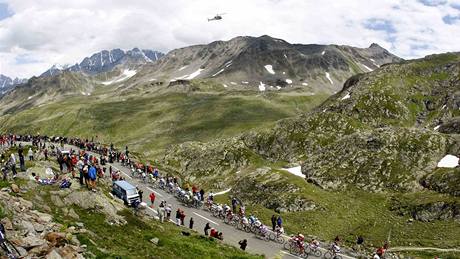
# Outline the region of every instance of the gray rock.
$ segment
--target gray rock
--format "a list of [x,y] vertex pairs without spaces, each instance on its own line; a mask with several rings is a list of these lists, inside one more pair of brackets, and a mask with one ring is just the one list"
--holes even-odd
[[36,233],[34,225],[32,222],[24,220],[22,220],[19,224],[22,229],[26,230],[26,235],[33,234],[35,234]]
[[27,249],[28,249],[41,246],[44,245],[46,245],[46,241],[36,236],[32,235],[28,235],[28,236],[22,239],[22,244],[21,246]]
[[80,218],[78,214],[75,212],[73,208],[70,208],[67,215],[72,218],[76,220],[78,220]]
[[62,259],[62,256],[58,253],[56,249],[54,249],[49,253],[47,254],[45,258],[48,259]]
[[10,219],[6,217],[1,220],[0,221],[4,226],[6,230],[13,230],[13,225]]
[[18,185],[15,184],[11,184],[11,188],[12,192],[17,193],[21,192],[20,191],[20,187],[19,189]]
[[155,238],[157,237],[153,238],[149,241],[155,245],[158,245],[159,241],[159,238]]
[[41,224],[37,223],[33,223],[34,228],[36,232],[40,233],[44,231],[45,230],[45,226]]
[[80,228],[83,228],[84,227],[84,223],[80,222],[76,222],[75,225]]
[[55,195],[51,195],[51,200],[54,204],[55,206],[60,207],[64,207],[65,205],[61,198],[59,196]]

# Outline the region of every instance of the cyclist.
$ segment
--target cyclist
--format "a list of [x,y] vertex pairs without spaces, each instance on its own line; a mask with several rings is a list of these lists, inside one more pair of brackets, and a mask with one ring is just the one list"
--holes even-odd
[[247,217],[243,216],[241,220],[242,224],[246,226],[249,224],[249,221]]
[[341,249],[339,245],[339,241],[337,241],[337,237],[336,239],[331,245],[330,250],[333,254],[334,256],[338,253],[340,253]]
[[283,234],[284,234],[284,229],[283,227],[275,226],[275,232],[277,237],[278,237]]
[[249,223],[252,225],[258,220],[255,216],[251,215],[249,217]]
[[299,233],[297,235],[293,237],[294,242],[297,247],[299,248],[300,252],[300,254],[303,254],[305,249],[304,245],[304,241],[305,239],[303,234]]
[[261,236],[264,237],[266,237],[268,233],[268,227],[263,224],[261,224],[259,228]]
[[318,240],[314,239],[309,243],[311,244],[309,244],[312,249],[314,250],[319,248],[320,244]]
[[229,213],[227,212],[230,211],[230,207],[226,204],[223,206],[224,212],[225,214]]
[[245,215],[245,208],[242,204],[239,209],[239,215],[240,217],[244,217]]

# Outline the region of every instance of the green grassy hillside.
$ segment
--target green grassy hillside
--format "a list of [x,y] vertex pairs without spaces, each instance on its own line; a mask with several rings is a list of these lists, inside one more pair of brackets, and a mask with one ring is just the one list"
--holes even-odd
[[276,121],[311,109],[323,102],[328,95],[322,94],[311,95],[307,93],[289,92],[285,93],[235,92],[216,91],[204,88],[204,90],[190,92],[178,91],[170,91],[151,93],[133,92],[125,96],[111,96],[107,97],[105,93],[96,92],[90,96],[70,96],[65,99],[6,115],[0,116],[0,131],[7,132],[73,136],[88,138],[98,136],[99,140],[105,143],[113,143],[119,146],[129,145],[133,151],[147,159],[153,159],[168,146],[188,141],[208,141],[216,138],[232,136],[253,129],[259,129],[271,127]]

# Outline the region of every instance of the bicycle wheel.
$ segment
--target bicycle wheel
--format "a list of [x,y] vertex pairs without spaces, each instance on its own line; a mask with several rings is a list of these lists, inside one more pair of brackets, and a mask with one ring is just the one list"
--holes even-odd
[[290,250],[291,244],[291,243],[292,242],[288,241],[284,243],[283,246],[285,250]]
[[300,253],[300,251],[298,247],[296,246],[290,246],[289,252],[292,254],[297,255],[301,254]]
[[276,240],[276,234],[274,232],[270,232],[269,236],[270,240]]
[[271,241],[270,240],[269,235],[268,236],[267,234],[263,236],[263,239],[267,242]]
[[277,239],[275,240],[277,243],[284,244],[285,240],[281,235],[275,238]]
[[251,228],[249,226],[245,225],[244,227],[244,231],[248,233],[252,232],[251,231]]
[[316,257],[321,257],[322,255],[322,253],[318,247],[317,249],[316,249],[312,251],[313,253]]
[[333,257],[333,254],[329,251],[327,251],[326,253],[325,251],[324,258],[329,259]]

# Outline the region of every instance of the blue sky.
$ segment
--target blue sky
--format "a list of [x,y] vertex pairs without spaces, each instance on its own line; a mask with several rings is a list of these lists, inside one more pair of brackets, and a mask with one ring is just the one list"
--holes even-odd
[[[270,35],[294,43],[336,44],[366,47],[375,42],[403,58],[418,58],[429,54],[451,51],[460,51],[460,0],[255,0],[170,0],[166,1],[138,0],[134,1],[116,0],[90,0],[68,1],[44,0],[0,0],[0,73],[11,76],[28,77],[39,74],[54,64],[73,64],[99,50],[116,48],[129,49],[136,47],[152,49],[166,52],[175,48],[196,44],[203,44],[218,40],[228,40],[237,36],[247,35],[251,36]],[[207,18],[223,12],[227,13],[221,22],[207,22]]]
[[9,11],[8,4],[6,3],[1,3],[0,1],[0,20],[2,20],[12,16],[13,14],[13,13],[10,9]]

